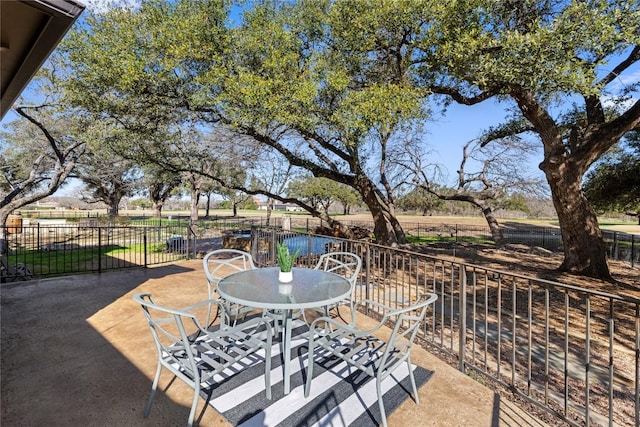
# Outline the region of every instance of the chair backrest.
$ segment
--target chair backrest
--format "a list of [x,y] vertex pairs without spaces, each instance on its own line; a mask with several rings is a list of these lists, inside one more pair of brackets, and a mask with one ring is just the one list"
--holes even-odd
[[362,266],[362,259],[357,255],[350,252],[331,252],[322,254],[318,262],[315,267],[316,270],[322,270],[344,276],[351,283],[351,291],[352,297]]
[[422,323],[425,319],[428,306],[434,303],[438,297],[435,293],[421,295],[415,303],[405,308],[390,311],[384,314],[381,324],[385,324],[388,319],[394,320],[394,326],[388,341],[384,352],[382,365],[388,363],[387,359],[392,356],[395,359],[404,360],[409,357],[410,350],[413,343]]
[[221,249],[208,252],[203,259],[203,265],[209,288],[209,299],[214,299],[213,295],[214,291],[213,287],[217,285],[221,279],[233,273],[246,270],[255,269],[254,261],[251,254],[240,250],[232,249]]
[[[167,308],[157,304],[153,300],[151,293],[135,294],[133,299],[141,305],[157,349],[159,359],[164,366],[168,368],[182,379],[190,384],[200,384],[200,372],[197,367],[197,362],[194,350],[192,337],[197,335],[201,329],[198,319],[194,314]],[[187,331],[191,329],[191,334]]]

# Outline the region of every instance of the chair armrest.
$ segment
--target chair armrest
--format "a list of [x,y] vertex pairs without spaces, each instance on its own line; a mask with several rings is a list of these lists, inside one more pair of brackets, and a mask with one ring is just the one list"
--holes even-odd
[[[312,322],[309,327],[310,331],[327,330],[326,326],[327,324],[332,326],[338,330],[347,331],[352,334],[356,336],[364,336],[369,335],[379,329],[385,322],[381,322],[372,328],[365,330],[360,329],[352,325],[345,324],[330,317],[319,317]],[[325,321],[325,327],[321,328],[317,328],[317,324]]]
[[366,299],[360,300],[354,303],[354,309],[358,305],[368,305],[383,310],[381,322],[381,324],[385,323],[388,319],[393,318],[425,307],[435,302],[438,298],[437,294],[433,293],[423,293],[425,294],[420,294],[415,303],[411,304],[410,306],[399,308],[395,308],[382,304],[378,302]]
[[367,305],[376,307],[381,309],[385,311],[391,311],[395,310],[394,308],[372,300],[368,299],[362,299],[354,302],[354,307],[356,307],[359,305],[367,306]]
[[198,308],[209,305],[213,304],[218,305],[222,308],[223,307],[221,302],[218,298],[214,300],[204,300],[194,304],[178,309],[178,310],[190,313],[192,311]]
[[[397,308],[391,307],[375,301],[368,299],[362,299],[354,302],[354,307],[360,305],[367,305],[375,307],[383,310],[388,313],[389,316],[393,316],[408,311],[413,310],[417,308],[417,306],[429,305],[437,300],[437,294],[433,293],[423,293],[425,294],[420,294],[415,303],[407,307]],[[421,303],[419,302],[421,299],[425,299]]]
[[211,305],[217,305],[222,312],[224,312],[224,306],[223,302],[219,299],[213,299],[209,300],[203,300],[194,304],[178,309],[179,310],[193,318],[193,320],[196,325],[200,330],[205,331],[208,329],[202,326],[200,322],[200,316],[193,312],[201,307],[205,307]]
[[[202,334],[209,336],[216,336],[221,330],[227,336],[231,336],[238,332],[242,332],[246,334],[248,329],[252,329],[251,336],[255,333],[260,326],[264,324],[265,328],[264,332],[270,343],[273,335],[273,333],[271,325],[272,319],[264,314],[263,315],[239,322],[233,325],[228,324],[219,330],[215,331],[209,331],[208,329],[200,327]],[[210,301],[216,301],[215,299]]]

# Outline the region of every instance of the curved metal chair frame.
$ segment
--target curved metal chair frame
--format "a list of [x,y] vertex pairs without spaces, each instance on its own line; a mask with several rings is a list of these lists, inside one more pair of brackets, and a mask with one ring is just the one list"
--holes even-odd
[[[214,300],[218,298],[215,290],[220,280],[229,275],[239,271],[243,271],[256,268],[251,254],[240,250],[232,249],[219,249],[207,253],[203,259],[203,267],[207,280],[209,300]],[[221,323],[235,324],[238,317],[245,314],[253,309],[225,302],[224,310],[225,316],[221,319]],[[212,305],[207,309],[207,325],[211,325],[221,313],[219,306],[216,310],[215,316],[211,318]]]
[[[411,348],[419,328],[425,317],[428,306],[437,300],[437,294],[425,294],[420,297],[417,302],[407,308],[395,309],[370,300],[364,300],[357,303],[372,305],[384,311],[383,317],[375,327],[367,330],[361,330],[355,327],[355,313],[352,325],[347,325],[328,317],[321,317],[313,321],[310,327],[308,362],[305,390],[305,397],[309,396],[313,374],[314,356],[319,360],[330,357],[337,357],[364,372],[375,379],[379,407],[383,426],[387,426],[381,383],[402,363],[407,362],[412,389],[411,395],[415,402],[419,403],[417,388],[411,367]],[[387,340],[372,336],[390,320],[395,322],[392,331]],[[330,331],[326,326],[327,323],[331,325]]]
[[[149,293],[134,294],[133,299],[141,305],[155,343],[158,354],[158,364],[151,392],[144,410],[144,418],[148,417],[158,385],[162,369],[165,368],[189,385],[194,391],[192,403],[187,425],[192,426],[202,385],[211,386],[215,383],[214,376],[218,375],[229,376],[225,370],[251,354],[261,351],[265,361],[265,377],[266,397],[271,400],[271,386],[270,379],[271,363],[272,329],[268,318],[263,317],[253,318],[234,327],[226,327],[214,332],[206,330],[199,322],[196,316],[188,311],[212,302],[207,301],[179,310],[170,309],[156,304]],[[195,333],[189,334],[186,327],[191,327]],[[238,373],[241,369],[241,365],[232,370]],[[217,301],[213,303],[222,304]]]
[[339,318],[340,314],[338,309],[340,305],[349,305],[353,313],[353,301],[357,282],[362,266],[362,261],[359,255],[349,252],[330,252],[321,255],[318,262],[314,268],[317,270],[322,270],[344,276],[351,284],[350,298],[344,301],[327,307],[323,307],[324,315],[329,316],[330,310],[335,309]]

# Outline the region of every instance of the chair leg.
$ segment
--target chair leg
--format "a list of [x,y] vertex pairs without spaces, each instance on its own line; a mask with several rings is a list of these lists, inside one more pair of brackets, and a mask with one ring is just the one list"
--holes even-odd
[[[322,316],[325,317],[330,318],[330,308],[327,306],[323,306],[322,309]],[[333,330],[333,329],[330,323],[325,322],[324,326],[324,330],[326,335],[330,334]]]
[[194,395],[189,415],[187,426],[190,427],[193,425],[194,417],[195,419],[195,413],[197,408],[198,398],[199,400],[200,384],[198,379],[198,383],[194,384]]
[[419,405],[419,397],[413,372],[413,370],[411,366],[410,358],[408,358],[407,361],[407,366],[409,370],[409,375],[411,383],[412,389],[412,397],[415,403]]
[[269,346],[269,350],[265,349],[265,391],[267,399],[271,400],[272,396],[271,383],[271,347],[272,343],[269,339],[267,345]]
[[208,329],[211,325],[212,321],[210,321],[212,308],[210,302],[207,307],[206,320],[206,324]]
[[387,427],[387,423],[386,414],[383,401],[383,396],[381,386],[381,380],[378,378],[376,378],[376,390],[378,398],[378,403],[383,427]]
[[162,366],[159,362],[158,365],[155,377],[153,382],[151,391],[145,407],[144,413],[144,417],[147,418],[150,412],[151,408],[155,395],[159,381],[160,376],[162,368]]
[[304,395],[306,399],[310,395],[311,380],[313,376],[314,359],[313,357],[314,349],[314,345],[313,340],[309,346],[308,353],[308,357],[307,376],[305,386]]

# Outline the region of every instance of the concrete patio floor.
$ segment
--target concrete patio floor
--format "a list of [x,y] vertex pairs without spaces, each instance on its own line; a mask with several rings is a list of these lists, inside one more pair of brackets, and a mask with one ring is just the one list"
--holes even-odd
[[[1,343],[1,426],[177,426],[186,424],[192,393],[184,383],[175,380],[166,391],[172,376],[165,371],[150,416],[143,419],[143,411],[156,367],[155,349],[140,307],[133,302],[132,295],[139,292],[151,292],[158,303],[173,307],[182,307],[207,298],[206,283],[200,259],[170,265],[14,283],[0,285]],[[420,404],[416,405],[409,397],[389,418],[390,426],[544,426],[542,422],[533,418],[490,390],[416,346],[412,354],[413,362],[433,371],[434,375],[420,390]],[[197,408],[201,426],[226,426],[230,424],[201,400]]]

